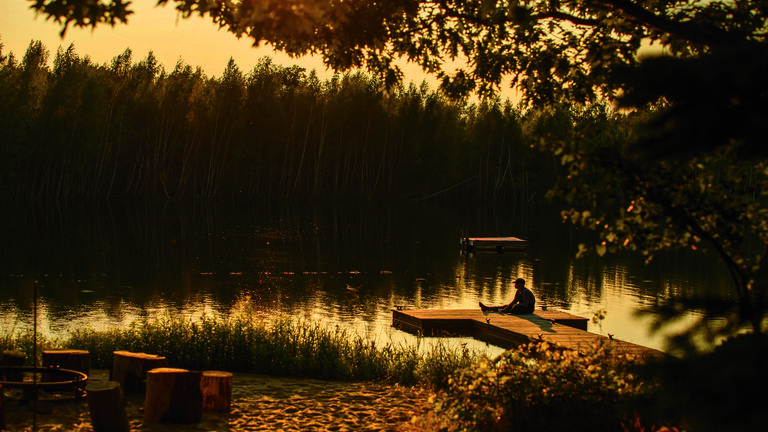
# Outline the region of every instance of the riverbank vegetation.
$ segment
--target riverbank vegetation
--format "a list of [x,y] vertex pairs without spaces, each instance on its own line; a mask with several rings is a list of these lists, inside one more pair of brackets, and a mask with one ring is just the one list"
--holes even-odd
[[[505,352],[493,359],[483,358],[474,367],[461,370],[450,377],[448,386],[431,399],[433,410],[415,421],[423,430],[504,431],[516,430],[569,431],[607,431],[636,430],[635,426],[653,426],[670,419],[654,419],[652,413],[642,409],[640,401],[658,391],[658,381],[637,375],[640,364],[630,356],[612,351],[605,346],[598,345],[580,352],[544,342],[534,342]],[[668,432],[679,430],[671,427]]]
[[[270,375],[353,381],[377,380],[413,385],[419,383],[432,386],[443,386],[451,373],[475,363],[480,355],[462,346],[439,342],[426,345],[404,345],[392,343],[377,343],[354,334],[340,326],[282,317],[267,320],[248,316],[225,318],[204,317],[194,321],[188,317],[163,317],[132,322],[129,326],[102,330],[86,329],[73,329],[66,338],[59,339],[39,338],[37,353],[39,357],[43,349],[66,348],[89,350],[93,368],[111,368],[112,352],[121,350],[151,353],[166,357],[170,366],[201,370],[222,370]],[[33,358],[33,336],[29,331],[0,336],[0,351],[10,349],[25,352],[30,366]]]
[[[560,430],[567,418],[568,430],[641,430],[644,426],[667,424],[681,419],[672,415],[660,416],[647,401],[659,398],[661,388],[657,377],[642,373],[641,365],[632,358],[600,345],[578,352],[547,343],[533,343],[509,350],[492,359],[463,347],[432,339],[429,344],[405,345],[375,343],[340,328],[288,317],[265,320],[246,316],[229,319],[168,317],[136,321],[127,327],[102,330],[73,329],[67,338],[51,340],[39,337],[36,353],[39,358],[43,349],[60,348],[85,349],[91,353],[91,368],[111,368],[112,352],[120,350],[165,355],[170,366],[201,370],[225,370],[234,372],[345,381],[371,381],[418,386],[431,392],[425,411],[413,418],[411,426],[419,430],[501,430],[520,429]],[[25,352],[29,365],[34,357],[33,336],[29,331],[0,336],[0,350],[19,350]]]

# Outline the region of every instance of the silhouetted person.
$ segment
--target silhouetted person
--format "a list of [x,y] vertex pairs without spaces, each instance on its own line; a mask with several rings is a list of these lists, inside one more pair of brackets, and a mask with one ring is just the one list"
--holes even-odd
[[509,304],[500,306],[487,306],[480,302],[479,305],[482,311],[486,312],[487,311],[500,312],[512,314],[529,314],[533,313],[535,304],[535,297],[529,289],[525,287],[525,279],[520,278],[514,281],[514,285],[517,290],[513,299]]

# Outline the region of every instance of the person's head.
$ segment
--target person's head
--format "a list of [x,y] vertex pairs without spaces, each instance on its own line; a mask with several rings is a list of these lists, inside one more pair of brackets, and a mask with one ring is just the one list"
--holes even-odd
[[525,280],[521,278],[519,278],[514,281],[514,285],[516,289],[521,289],[525,287]]

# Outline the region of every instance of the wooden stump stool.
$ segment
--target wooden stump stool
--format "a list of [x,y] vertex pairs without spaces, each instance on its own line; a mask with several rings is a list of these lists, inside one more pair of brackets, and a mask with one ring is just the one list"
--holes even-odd
[[[0,366],[24,366],[25,359],[26,355],[22,352],[13,350],[6,350],[2,352],[2,361],[0,361]],[[23,379],[23,372],[19,371],[9,371],[5,373],[4,380],[8,381],[21,382]]]
[[201,380],[201,388],[203,400],[202,405],[204,411],[208,411],[229,412],[231,404],[232,382],[232,373],[220,371],[204,371]]
[[5,404],[4,391],[2,387],[2,385],[0,385],[0,431],[2,431],[6,430],[5,409]]
[[198,371],[189,371],[185,369],[171,368],[158,368],[150,370],[147,374],[147,383],[144,410],[144,421],[149,422],[172,423],[180,423],[184,424],[199,423],[202,418],[202,403],[201,380],[202,374]]
[[112,368],[110,372],[110,380],[120,383],[122,389],[125,394],[140,394],[145,393],[147,372],[152,369],[168,366],[165,357],[149,354],[124,351],[114,351],[112,361]]
[[129,426],[126,413],[126,401],[119,383],[114,381],[97,381],[89,383],[86,387],[87,400],[90,413],[91,421],[94,431],[99,432],[129,432]]
[[67,369],[81,372],[86,375],[90,375],[90,353],[86,350],[61,349],[57,350],[44,350],[42,353],[42,367],[57,367],[61,369]]

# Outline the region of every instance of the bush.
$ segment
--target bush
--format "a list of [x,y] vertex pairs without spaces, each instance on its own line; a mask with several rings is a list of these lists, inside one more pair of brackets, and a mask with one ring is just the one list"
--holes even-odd
[[765,360],[768,356],[768,335],[748,333],[729,338],[711,352],[696,354],[682,359],[649,366],[644,372],[655,377],[664,390],[648,401],[649,407],[657,417],[677,419],[696,431],[714,432],[729,431],[768,431],[768,416],[765,411],[767,398],[768,376]]
[[7,350],[21,352],[25,354],[25,366],[32,366],[33,362],[34,354],[36,354],[39,362],[42,356],[42,350],[57,347],[53,345],[42,336],[37,336],[37,344],[35,344],[35,337],[33,331],[24,331],[22,332],[17,332],[0,335],[0,353]]
[[595,346],[592,352],[585,354],[543,342],[530,344],[506,352],[494,359],[483,358],[478,364],[462,370],[449,379],[447,388],[431,399],[433,410],[415,421],[423,429],[473,431],[529,430],[552,431],[600,431],[623,430],[623,423],[629,424],[635,413],[625,412],[620,408],[634,397],[643,393],[645,387],[627,367],[634,364],[629,357],[610,353],[603,346]]

